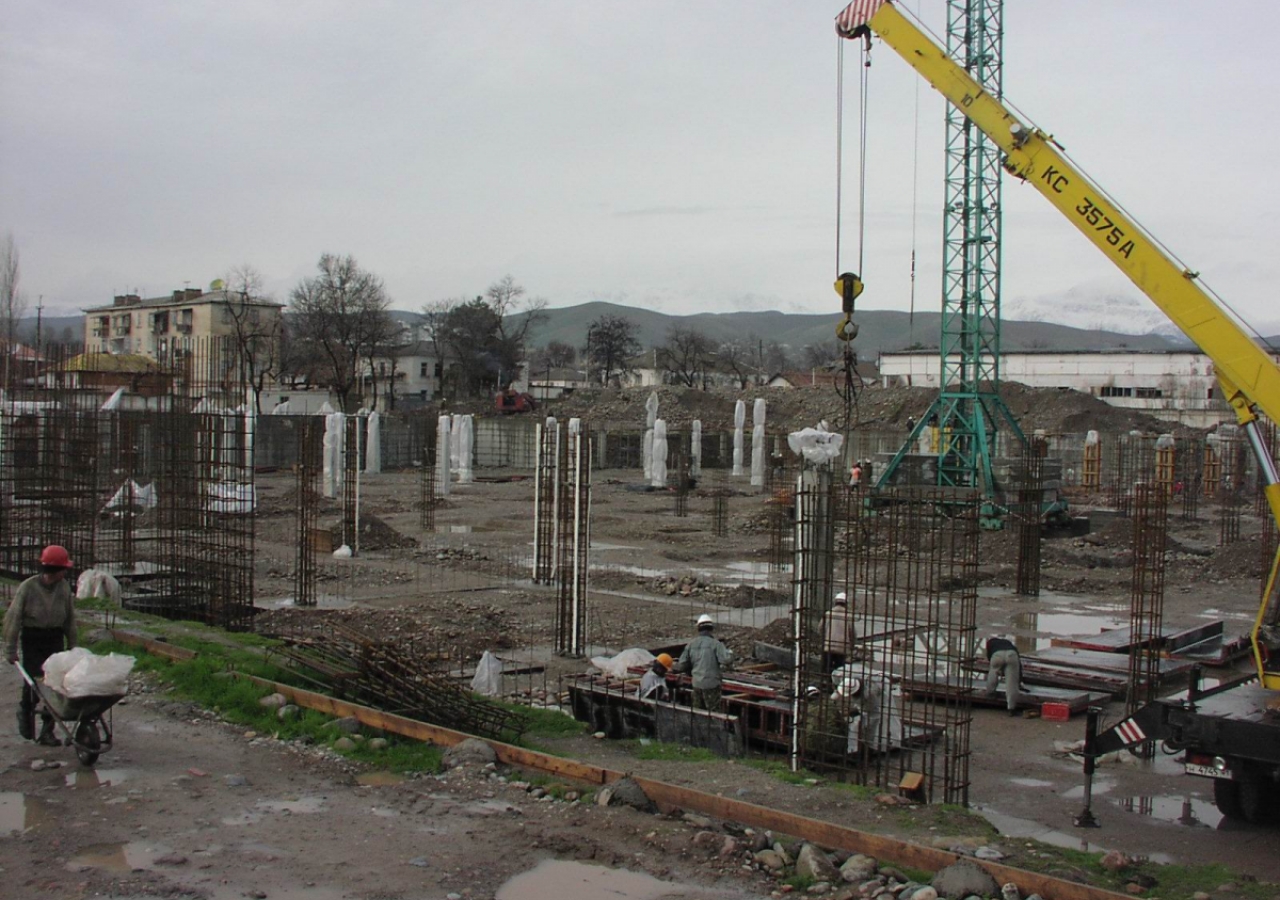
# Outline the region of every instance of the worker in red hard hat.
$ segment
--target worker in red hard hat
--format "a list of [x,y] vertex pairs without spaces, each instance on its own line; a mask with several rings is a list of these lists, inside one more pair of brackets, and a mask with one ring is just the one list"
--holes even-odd
[[[70,586],[66,578],[72,562],[65,547],[49,544],[40,555],[40,574],[27,579],[18,587],[3,621],[3,638],[6,660],[10,663],[18,662],[20,648],[22,667],[33,680],[42,678],[44,662],[53,654],[76,647],[77,637],[74,605]],[[24,681],[18,717],[19,733],[28,741],[34,737],[34,716],[37,700],[34,692]],[[57,745],[52,719],[46,712],[37,742],[43,745]]]

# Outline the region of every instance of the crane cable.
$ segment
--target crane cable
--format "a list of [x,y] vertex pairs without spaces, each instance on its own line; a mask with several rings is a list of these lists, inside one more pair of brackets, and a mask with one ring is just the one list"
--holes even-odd
[[[867,109],[869,84],[868,71],[870,67],[870,35],[862,45],[859,85],[858,183],[857,264],[855,280],[861,277],[864,263],[866,216],[867,142]],[[837,334],[843,342],[843,384],[837,383],[837,391],[845,401],[844,427],[853,426],[860,380],[857,371],[857,356],[851,344],[857,330],[850,320],[851,309],[846,305],[844,318],[837,327]],[[839,38],[837,46],[837,88],[836,239],[836,262],[837,286],[842,283],[844,276],[841,272],[842,230],[844,76],[844,40]]]

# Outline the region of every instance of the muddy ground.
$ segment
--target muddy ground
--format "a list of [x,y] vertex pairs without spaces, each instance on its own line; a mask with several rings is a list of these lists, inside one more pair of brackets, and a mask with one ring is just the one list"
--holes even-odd
[[[0,844],[6,897],[154,896],[267,897],[503,897],[502,884],[549,859],[625,867],[673,883],[669,897],[766,897],[778,884],[692,845],[698,826],[672,818],[542,799],[479,773],[362,786],[352,763],[242,732],[161,695],[143,692],[117,710],[118,749],[100,762],[98,775],[78,771],[70,751],[37,748],[0,727]],[[369,477],[362,483],[363,545],[357,559],[321,561],[319,610],[291,609],[295,547],[293,475],[262,474],[256,560],[258,601],[271,628],[300,628],[328,618],[439,649],[461,668],[487,648],[546,668],[514,686],[553,694],[586,663],[553,657],[555,594],[529,582],[534,484],[526,472],[482,470],[477,483],[456,486],[423,529],[418,476],[410,471]],[[788,595],[787,574],[769,571],[769,531],[762,526],[765,496],[742,480],[710,472],[690,498],[688,517],[675,517],[672,494],[642,492],[639,472],[599,471],[593,487],[591,653],[684,642],[698,613],[711,608],[727,623],[721,634],[742,649],[774,622]],[[1101,829],[1080,832],[1070,822],[1081,805],[1081,766],[1059,747],[1083,737],[1083,720],[1010,719],[997,709],[978,709],[973,727],[970,803],[1002,832],[988,841],[1012,859],[1038,852],[1022,838],[1185,863],[1223,861],[1242,876],[1280,882],[1274,830],[1220,820],[1207,781],[1183,776],[1171,758],[1108,764],[1094,788]],[[1041,597],[1014,596],[1016,545],[1012,534],[982,534],[978,633],[1013,632],[1027,648],[1056,634],[1092,632],[1127,621],[1130,584],[1128,521],[1107,519],[1101,498],[1077,495],[1072,505],[1096,516],[1091,536],[1044,541]],[[633,746],[583,736],[542,742],[555,753],[941,847],[972,837],[974,823],[929,811],[889,810],[827,786],[794,785],[736,763],[638,760]],[[1187,627],[1221,617],[1231,632],[1246,632],[1255,610],[1261,564],[1257,520],[1246,510],[1240,543],[1219,549],[1216,508],[1206,502],[1192,523],[1171,516],[1165,623]],[[729,494],[729,535],[714,537],[710,515],[715,491]],[[17,678],[6,678],[0,698],[0,722],[12,723]],[[338,507],[322,506],[320,524],[337,527]],[[574,900],[560,872],[557,900]],[[34,771],[38,758],[70,765]]]

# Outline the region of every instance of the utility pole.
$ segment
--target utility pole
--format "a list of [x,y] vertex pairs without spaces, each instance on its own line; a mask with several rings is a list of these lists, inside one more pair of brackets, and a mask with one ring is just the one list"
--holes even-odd
[[41,374],[40,369],[43,358],[42,323],[43,299],[43,294],[38,294],[37,311],[35,359],[33,361],[33,372],[35,376],[35,384],[39,387]]

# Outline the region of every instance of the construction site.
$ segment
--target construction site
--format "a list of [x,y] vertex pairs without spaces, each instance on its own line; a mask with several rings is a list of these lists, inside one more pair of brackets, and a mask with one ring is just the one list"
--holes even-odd
[[[110,338],[122,341],[155,303],[131,292],[96,310],[101,353],[41,345],[26,368],[6,369],[0,415],[0,600],[41,571],[42,549],[57,544],[74,561],[79,633],[91,649],[137,657],[131,689],[45,747],[0,735],[0,874],[24,897],[379,898],[777,898],[794,892],[849,900],[1115,900],[1263,900],[1276,894],[1280,865],[1270,846],[1280,807],[1279,354],[1072,162],[1057,141],[1003,101],[1000,0],[948,4],[946,38],[931,36],[900,3],[854,0],[834,23],[864,100],[873,41],[948,100],[941,320],[934,389],[862,378],[857,335],[862,278],[842,263],[837,195],[835,346],[824,384],[715,389],[706,370],[679,386],[610,387],[609,369],[556,397],[498,374],[495,397],[437,397],[412,411],[379,410],[374,356],[314,415],[262,409],[263,375],[230,336],[191,339],[191,311],[144,372],[109,380]],[[1166,400],[1157,386],[1105,384],[1094,394],[1001,379],[1001,183],[1022,180],[1064,215],[1197,347],[1202,429],[1105,399]],[[231,302],[221,282],[172,296],[209,307]],[[374,381],[372,411],[356,399],[362,379]],[[10,723],[18,700],[6,692],[0,713]]]
[[[860,829],[877,802],[980,812],[1001,834],[983,844],[1023,837],[1162,861],[1193,861],[1209,839],[1259,877],[1249,842],[1268,828],[1225,818],[1208,790],[1181,777],[1166,747],[1105,764],[1092,801],[1100,830],[1073,826],[1084,804],[1080,747],[1091,708],[1108,724],[1152,699],[1246,676],[1251,597],[1259,596],[1277,544],[1257,475],[1235,430],[1162,432],[1156,422],[1057,391],[1007,393],[1036,437],[1014,455],[996,445],[999,495],[914,483],[873,488],[876,467],[887,465],[933,400],[927,389],[867,389],[847,443],[815,426],[843,402],[823,391],[772,392],[768,399],[671,390],[574,396],[538,417],[254,416],[212,346],[147,411],[92,407],[93,394],[56,385],[8,403],[3,419],[4,567],[14,579],[29,576],[42,543],[66,545],[80,569],[109,574],[120,583],[120,629],[136,613],[270,638],[271,659],[321,694],[485,739],[521,743],[524,708],[556,709],[582,722],[588,736],[559,741],[555,751],[589,764],[661,777],[702,791],[750,763],[822,784],[860,786],[862,804],[814,787],[796,812]],[[657,653],[678,656],[704,614],[734,654],[719,713],[691,706],[688,676],[672,672],[667,699],[640,699],[639,679]],[[1005,693],[986,695],[983,641],[991,634],[1012,638],[1023,657],[1019,717],[1005,716]],[[638,746],[696,747],[698,764],[637,759]],[[1063,434],[1037,426],[1089,413],[1110,430]],[[827,460],[805,460],[801,434],[828,448]],[[845,474],[855,459],[871,473],[858,487]],[[839,689],[852,673],[865,686],[859,698]],[[924,445],[906,459],[923,466],[938,450]],[[973,853],[964,838],[943,849]],[[1051,524],[1042,512],[1068,510]]]

